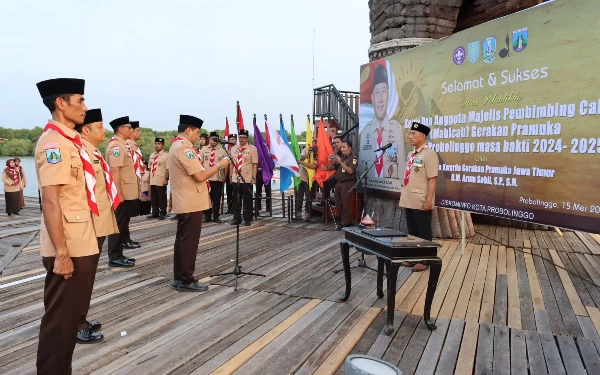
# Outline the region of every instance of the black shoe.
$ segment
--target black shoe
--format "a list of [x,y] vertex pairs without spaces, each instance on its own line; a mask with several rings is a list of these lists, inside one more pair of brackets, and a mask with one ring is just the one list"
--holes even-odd
[[211,216],[206,216],[206,214],[203,218],[203,222],[202,220],[203,223],[207,223],[211,221],[212,221],[210,217]]
[[250,226],[251,224],[251,222],[244,222],[244,226]]
[[173,280],[171,284],[170,284],[172,288],[177,289],[180,283],[180,281],[178,280]]
[[100,333],[94,332],[87,328],[87,327],[77,332],[77,343],[82,344],[89,344],[99,342],[103,340],[103,335]]
[[233,225],[237,225],[241,223],[241,220],[237,219],[233,219],[229,221],[228,224]]
[[165,220],[166,216],[164,214],[163,216],[159,216],[158,219],[159,220]]
[[175,288],[179,291],[184,292],[201,292],[206,291],[209,289],[208,285],[201,284],[197,282],[193,282],[188,284],[185,284],[181,282],[179,282],[178,286]]
[[135,241],[131,240],[130,239],[130,243],[131,243],[136,246],[141,247],[141,246],[140,242]]
[[127,259],[116,259],[118,260],[110,261],[109,262],[109,267],[120,267],[129,268],[134,266],[135,264],[126,260]]
[[131,242],[123,243],[123,248],[126,249],[136,249],[141,247],[141,246],[138,241],[137,243],[131,240]]
[[97,322],[92,322],[86,321],[87,325],[87,327],[90,331],[95,332],[101,329],[102,325],[101,323]]
[[155,219],[160,217],[157,215],[150,215],[145,218],[150,219]]
[[222,221],[217,217],[216,219],[215,217],[212,221],[215,223],[222,223]]
[[131,263],[135,264],[136,260],[135,258],[123,257],[123,261],[124,260]]

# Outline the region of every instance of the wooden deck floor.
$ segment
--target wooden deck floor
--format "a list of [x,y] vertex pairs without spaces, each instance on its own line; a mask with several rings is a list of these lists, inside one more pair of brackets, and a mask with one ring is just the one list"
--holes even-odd
[[[428,274],[401,268],[396,293],[396,331],[389,337],[382,333],[386,313],[384,301],[375,296],[375,272],[363,269],[353,270],[353,289],[349,303],[338,303],[344,287],[343,274],[333,272],[341,267],[338,243],[343,236],[329,225],[262,218],[249,227],[241,227],[241,263],[245,271],[264,273],[266,277],[243,276],[239,280],[239,290],[233,291],[231,277],[209,278],[212,274],[231,270],[235,247],[235,227],[210,223],[203,228],[196,269],[199,277],[214,284],[207,293],[179,293],[170,288],[175,220],[158,221],[136,218],[132,220],[132,237],[142,243],[142,248],[125,253],[138,261],[133,269],[108,269],[105,252],[100,260],[89,317],[102,322],[105,341],[96,345],[77,345],[73,365],[75,374],[212,374],[344,374],[343,361],[349,353],[367,354],[397,364],[404,374],[587,374],[600,374],[600,236],[576,232],[532,231],[480,225],[463,254],[458,240],[440,241],[443,267],[432,311],[439,329],[430,333],[421,319]],[[0,374],[34,374],[40,317],[42,313],[43,271],[39,257],[39,241],[37,236],[0,275]],[[17,219],[0,215],[0,259],[29,239],[40,215],[32,203]],[[375,265],[375,258],[367,257],[368,264]]]

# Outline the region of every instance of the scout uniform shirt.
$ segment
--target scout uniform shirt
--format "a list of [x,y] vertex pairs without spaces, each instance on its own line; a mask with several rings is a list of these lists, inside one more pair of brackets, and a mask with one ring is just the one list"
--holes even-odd
[[[307,168],[303,165],[299,165],[300,171],[300,180],[308,183],[308,172]],[[308,155],[310,154],[306,148],[302,153],[301,155],[301,159],[304,158],[303,161],[307,163],[311,162],[310,161]]]
[[[64,137],[54,130],[50,129],[42,133],[36,145],[35,154],[35,162],[39,188],[42,192],[43,187],[60,185],[59,202],[62,212],[62,220],[67,249],[70,257],[80,257],[94,255],[99,253],[97,239],[92,220],[92,213],[88,204],[83,166],[78,148],[74,145],[72,141]],[[41,222],[40,247],[42,257],[56,257],[56,252],[44,223],[44,216],[42,215]],[[56,121],[51,120],[48,122],[57,126],[69,137],[79,137],[79,133]]]
[[341,157],[342,161],[346,166],[351,168],[354,172],[353,174],[349,174],[343,169],[341,165],[337,165],[336,171],[334,175],[335,179],[339,182],[353,181],[354,183],[356,180],[356,172],[358,165],[358,160],[352,153],[348,155]]
[[150,156],[149,161],[149,169],[145,172],[150,174],[150,185],[159,186],[165,186],[169,183],[165,179],[166,174],[167,170],[168,152],[162,150],[158,155],[156,169],[153,176],[152,172],[154,169],[154,162],[157,152],[153,152]]
[[168,154],[168,160],[167,167],[169,171],[172,197],[172,212],[179,214],[203,211],[210,208],[210,202],[208,188],[206,182],[198,182],[191,176],[203,170],[201,163],[191,142],[186,139],[178,138],[173,143]]
[[[213,150],[211,146],[205,146],[201,149],[200,154],[203,161],[203,164],[206,169],[208,169],[214,166],[226,156],[225,150],[219,145],[214,148],[214,157],[211,165],[211,154]],[[220,176],[219,173],[215,173],[208,181],[222,181],[225,176]]]
[[106,182],[104,172],[100,160],[92,153],[97,149],[90,142],[82,138],[82,142],[87,149],[95,174],[96,181],[95,190],[96,201],[99,212],[99,216],[92,214],[92,220],[97,237],[101,237],[117,233],[119,232],[115,216],[108,194],[106,187]]
[[106,155],[106,161],[110,168],[120,168],[120,181],[115,181],[115,184],[119,184],[124,200],[135,200],[139,198],[139,190],[140,190],[133,164],[133,159],[131,154],[127,148],[126,141],[118,137],[113,137],[107,146]]
[[[406,167],[408,167],[411,158],[414,153],[414,161],[411,168],[408,184],[402,188],[399,206],[411,209],[422,209],[426,200],[427,192],[427,187],[429,178],[438,177],[438,171],[439,161],[437,153],[426,145],[422,145],[420,149],[409,153],[407,158]],[[435,193],[432,199],[435,204]]]
[[[257,148],[252,145],[248,144],[245,146],[236,145],[231,148],[232,163],[236,163],[236,166],[241,158],[241,168],[239,165],[238,168],[241,172],[241,174],[246,183],[250,184],[253,176],[253,164],[258,164],[258,157]],[[237,183],[237,172],[235,168],[231,166],[231,183]],[[242,151],[240,150],[245,149]],[[242,181],[239,182],[243,183]]]
[[[370,120],[360,134],[360,146],[361,172],[364,172],[375,160],[376,156],[381,157],[369,173],[369,177],[376,178],[384,178],[403,179],[403,171],[400,166],[399,161],[405,157],[404,146],[403,128],[396,120],[391,121],[386,117],[380,125],[376,119]],[[373,151],[389,143],[392,143],[392,147],[386,150],[385,154],[381,159],[382,151],[375,152]]]

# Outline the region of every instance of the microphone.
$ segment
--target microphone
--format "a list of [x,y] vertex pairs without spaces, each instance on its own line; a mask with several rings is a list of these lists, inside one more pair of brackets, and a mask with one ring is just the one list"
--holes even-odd
[[385,145],[376,150],[373,151],[376,152],[386,150],[391,147],[392,147],[392,143],[389,143]]
[[222,145],[236,145],[236,143],[227,141],[225,140],[218,140],[218,142]]

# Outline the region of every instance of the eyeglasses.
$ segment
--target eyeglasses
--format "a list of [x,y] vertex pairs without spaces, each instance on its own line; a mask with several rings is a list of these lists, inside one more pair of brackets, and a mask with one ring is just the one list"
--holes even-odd
[[129,125],[124,126],[126,125],[120,127],[128,129],[132,130],[131,129],[133,128]]

